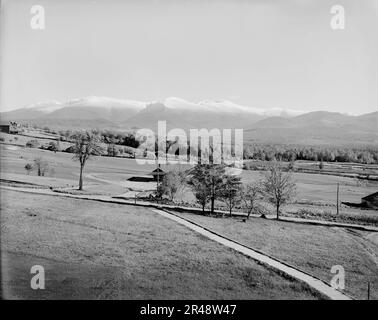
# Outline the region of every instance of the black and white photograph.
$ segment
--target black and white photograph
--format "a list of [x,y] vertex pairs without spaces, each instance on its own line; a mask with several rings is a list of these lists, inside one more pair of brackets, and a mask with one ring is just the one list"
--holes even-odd
[[0,199],[1,299],[6,300],[115,300],[138,301],[133,311],[137,319],[212,316],[236,318],[243,302],[262,300],[378,300],[378,0],[0,0]]

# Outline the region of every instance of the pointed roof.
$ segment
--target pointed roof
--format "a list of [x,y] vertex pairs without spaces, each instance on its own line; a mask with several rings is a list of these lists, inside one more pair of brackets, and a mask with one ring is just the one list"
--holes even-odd
[[156,176],[163,176],[167,173],[165,172],[160,168],[156,168],[156,169],[152,171],[149,175]]
[[369,195],[362,198],[364,200],[373,200],[374,198],[378,198],[378,192],[374,192],[376,193],[373,193]]

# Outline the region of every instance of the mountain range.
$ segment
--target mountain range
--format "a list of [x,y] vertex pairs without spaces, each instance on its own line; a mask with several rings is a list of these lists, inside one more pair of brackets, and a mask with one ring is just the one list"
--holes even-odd
[[168,129],[179,128],[186,130],[193,128],[244,129],[244,140],[259,143],[314,144],[372,144],[378,145],[378,112],[355,116],[340,113],[324,111],[307,112],[280,108],[262,109],[242,106],[226,100],[213,101],[207,100],[196,103],[173,97],[157,102],[144,102],[92,96],[73,100],[63,103],[56,101],[50,101],[42,102],[7,112],[0,113],[1,119],[57,128],[90,128],[128,130],[134,130],[140,128],[148,128],[156,130],[158,120],[165,120]]

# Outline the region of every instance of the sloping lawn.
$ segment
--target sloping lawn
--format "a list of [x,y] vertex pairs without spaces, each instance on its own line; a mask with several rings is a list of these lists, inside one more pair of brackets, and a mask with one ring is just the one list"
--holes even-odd
[[199,224],[209,229],[252,248],[258,250],[320,278],[329,283],[334,275],[330,272],[333,265],[342,265],[345,270],[345,292],[358,299],[367,299],[367,282],[371,282],[371,299],[378,299],[378,243],[372,240],[375,233],[363,232],[357,232],[340,228],[309,225],[258,218],[252,218],[246,222],[242,222],[241,218],[217,218],[187,213],[175,213],[181,216]]
[[[194,233],[194,232],[147,209],[129,206],[106,204],[98,202],[29,194],[1,189],[1,200],[2,298],[47,299],[188,299],[312,299],[320,297],[306,286],[284,277],[244,256]],[[45,268],[46,282],[46,290],[31,290],[30,285],[30,268],[34,265],[41,265]]]

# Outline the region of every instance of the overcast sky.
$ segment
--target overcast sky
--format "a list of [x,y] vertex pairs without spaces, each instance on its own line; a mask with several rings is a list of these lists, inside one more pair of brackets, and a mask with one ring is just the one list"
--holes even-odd
[[[1,63],[0,102],[2,111],[12,109],[47,100],[65,101],[69,99],[95,95],[144,101],[161,100],[173,96],[196,102],[207,99],[226,99],[242,105],[264,108],[277,107],[312,111],[325,110],[357,114],[378,111],[378,0],[350,1],[309,0],[203,1],[152,0],[110,1],[4,0],[1,9]],[[30,26],[30,8],[37,3],[45,8],[46,30],[32,30]],[[345,7],[346,21],[345,30],[331,30],[331,7],[335,3]]]

